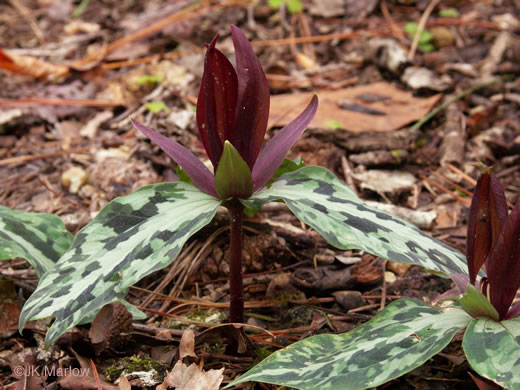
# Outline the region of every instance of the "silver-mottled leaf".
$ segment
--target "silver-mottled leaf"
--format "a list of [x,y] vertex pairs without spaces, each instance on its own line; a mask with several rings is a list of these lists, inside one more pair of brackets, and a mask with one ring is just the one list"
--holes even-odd
[[296,171],[285,174],[275,181],[270,188],[259,191],[242,203],[248,208],[257,209],[267,202],[281,199],[300,220],[311,226],[332,245],[341,249],[360,249],[377,256],[394,261],[420,265],[428,269],[451,273],[467,274],[467,267],[464,256],[458,251],[429,236],[416,227],[396,217],[365,205],[350,188],[336,178],[334,174],[323,167],[307,166]]
[[288,386],[303,390],[357,390],[375,387],[400,376],[414,369],[439,352],[451,341],[456,332],[465,327],[472,318],[459,308],[443,312],[424,303],[407,299],[403,299],[390,304],[374,318],[350,332],[336,335],[326,334],[310,337],[272,354],[235,381],[229,386],[248,381],[256,381]]
[[170,264],[175,258],[188,238],[205,226],[213,218],[220,203],[217,199],[199,190],[189,183],[177,182],[157,184],[145,187],[127,196],[118,198],[110,203],[84,228],[76,236],[71,247],[57,263],[54,269],[44,274],[36,290],[25,304],[20,317],[20,329],[29,319],[37,319],[51,316],[56,318],[46,337],[46,343],[50,344],[90,313],[109,303],[120,299],[126,294],[127,288],[149,274]]
[[43,273],[54,268],[56,262],[71,245],[73,237],[71,233],[67,231],[63,223],[59,217],[51,214],[28,212],[13,210],[0,205],[0,260],[9,259],[15,257],[21,257],[28,261],[35,270],[38,276],[41,277]]
[[512,390],[520,390],[520,316],[513,319],[498,322],[485,318],[473,319],[466,330],[463,341],[463,348],[469,363],[474,370],[480,375],[493,381],[507,389]]

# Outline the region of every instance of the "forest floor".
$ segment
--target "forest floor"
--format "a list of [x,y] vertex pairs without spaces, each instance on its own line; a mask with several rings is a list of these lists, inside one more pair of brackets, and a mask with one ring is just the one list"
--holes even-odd
[[[304,108],[312,91],[321,98],[318,114],[288,157],[301,157],[306,164],[327,167],[375,207],[388,207],[429,234],[464,253],[468,211],[480,163],[492,166],[505,191],[508,202],[516,203],[520,189],[520,3],[516,0],[449,1],[403,0],[302,0],[303,11],[293,13],[288,7],[300,2],[286,1],[278,8],[266,1],[104,0],[81,1],[61,0],[11,0],[0,4],[0,204],[18,210],[50,213],[60,216],[74,235],[110,201],[151,183],[177,180],[176,164],[130,124],[131,117],[181,143],[203,159],[208,159],[199,140],[194,111],[203,68],[204,44],[220,33],[218,48],[232,58],[230,24],[238,26],[252,43],[267,76],[271,90],[271,107],[268,138]],[[248,350],[239,357],[226,354],[225,345],[229,328],[216,326],[227,321],[229,235],[227,214],[218,212],[215,220],[190,239],[172,265],[149,276],[128,291],[128,300],[151,316],[147,321],[133,322],[131,335],[101,349],[89,340],[90,324],[75,327],[48,349],[42,344],[49,321],[30,322],[21,336],[16,329],[21,306],[38,284],[35,272],[22,258],[0,262],[0,388],[29,388],[102,389],[156,388],[179,359],[179,350],[189,350],[191,362],[203,363],[203,372],[222,369],[224,386],[268,354],[313,334],[346,332],[369,320],[393,300],[406,297],[429,302],[450,288],[450,281],[422,271],[420,267],[394,263],[356,250],[340,251],[331,246],[313,230],[298,221],[282,203],[272,203],[245,221],[244,280],[247,325],[268,330],[270,334],[245,329]],[[378,388],[391,389],[475,389],[458,335],[448,348],[421,367]],[[35,375],[27,378],[14,371],[17,366],[95,368],[96,375]],[[193,329],[196,346],[178,345],[185,329]],[[255,383],[238,388],[275,389],[279,386]],[[427,113],[451,99],[451,103],[430,118]],[[107,326],[117,334],[119,324],[116,315]],[[422,33],[413,41],[413,29]]]

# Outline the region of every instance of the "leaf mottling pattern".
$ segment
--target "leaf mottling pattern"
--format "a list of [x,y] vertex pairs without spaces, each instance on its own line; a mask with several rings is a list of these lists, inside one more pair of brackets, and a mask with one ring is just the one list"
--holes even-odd
[[256,381],[288,386],[304,390],[355,390],[376,387],[408,372],[421,365],[444,348],[452,339],[456,332],[465,327],[471,321],[471,317],[459,309],[444,312],[419,301],[404,299],[393,302],[371,320],[350,332],[336,335],[326,334],[310,337],[272,354],[228,386],[249,381]]
[[27,320],[51,317],[56,318],[46,337],[46,343],[50,344],[65,332],[93,312],[108,303],[122,299],[128,288],[152,272],[165,267],[173,261],[180,251],[186,240],[212,220],[220,204],[219,200],[199,190],[191,184],[180,182],[158,184],[144,187],[128,196],[118,198],[110,203],[84,228],[77,235],[70,248],[56,264],[55,268],[43,276],[36,290],[26,303],[20,317],[20,329]]
[[473,319],[466,330],[463,341],[463,348],[469,363],[474,370],[480,375],[491,380],[507,389],[514,390],[520,390],[520,317],[515,317],[514,319],[497,322],[487,318],[483,318]]
[[71,233],[67,231],[61,219],[57,216],[49,214],[26,212],[10,209],[0,205],[0,260],[9,259],[15,257],[20,257],[26,259],[33,267],[40,278],[44,273],[54,268],[56,262],[71,245],[73,237]]
[[372,254],[389,260],[420,265],[428,269],[451,273],[467,274],[467,268],[464,256],[456,250],[431,237],[416,227],[389,214],[371,208],[364,204],[349,187],[344,184],[331,172],[324,168],[315,166],[308,166],[282,175],[270,187],[259,191],[250,198],[241,202],[246,206],[253,209],[259,209],[264,203],[282,199],[299,219],[312,227],[332,245],[341,249],[360,249]]

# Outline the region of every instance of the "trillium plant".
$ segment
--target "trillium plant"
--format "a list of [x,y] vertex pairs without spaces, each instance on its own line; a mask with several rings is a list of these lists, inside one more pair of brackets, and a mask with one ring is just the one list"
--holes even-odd
[[[443,349],[461,329],[465,329],[462,346],[469,364],[479,375],[508,389],[520,389],[520,303],[513,304],[520,282],[520,199],[509,215],[503,189],[494,175],[488,170],[481,175],[477,182],[470,209],[467,236],[467,258],[468,274],[449,274],[457,287],[440,296],[436,301],[455,301],[443,310],[423,303],[407,299],[395,301],[380,312],[371,320],[350,332],[337,335],[318,335],[293,344],[283,350],[275,352],[237,380],[232,385],[251,380],[285,385],[300,389],[332,389],[343,390],[372,388],[398,377],[421,365]],[[474,380],[482,390],[488,388],[480,378]],[[481,268],[486,268],[487,276],[482,272],[480,280],[478,275]]]
[[201,140],[214,169],[214,174],[194,155],[181,145],[135,121],[134,126],[148,137],[181,166],[196,187],[208,194],[221,200],[223,205],[229,210],[231,220],[230,227],[230,314],[229,318],[231,322],[243,322],[242,270],[242,220],[244,206],[238,199],[247,199],[256,191],[263,188],[274,175],[290,148],[303,132],[314,116],[318,106],[318,100],[315,95],[305,110],[282,130],[262,149],[269,117],[270,94],[266,77],[259,62],[246,38],[238,28],[232,26],[232,36],[236,54],[237,72],[223,53],[215,47],[218,39],[218,35],[212,40],[207,49],[204,64],[204,71],[198,97],[196,116]]
[[[23,256],[37,269],[40,280],[37,288],[23,306],[19,323],[20,331],[28,320],[51,317],[55,319],[46,336],[46,343],[50,344],[75,325],[88,322],[106,304],[119,300],[126,305],[137,319],[144,314],[124,300],[129,287],[156,271],[168,266],[174,261],[187,240],[209,223],[222,205],[230,211],[230,322],[242,322],[243,306],[241,268],[243,212],[245,208],[258,211],[266,202],[283,201],[300,220],[316,230],[333,246],[340,249],[359,249],[388,260],[421,265],[425,268],[451,274],[467,275],[464,257],[456,250],[432,238],[414,226],[393,216],[366,206],[351,189],[325,168],[317,166],[302,166],[284,160],[286,154],[311,121],[317,109],[318,99],[313,97],[306,109],[262,147],[269,115],[269,91],[265,75],[248,41],[240,30],[233,26],[231,30],[236,59],[236,69],[216,47],[218,36],[207,47],[196,115],[200,138],[213,167],[213,172],[183,146],[135,121],[134,125],[177,162],[190,179],[146,186],[128,195],[114,199],[72,239],[56,216],[48,215],[41,216],[0,208],[0,259]],[[328,342],[321,347],[323,353],[332,351],[337,344]],[[422,313],[423,305],[404,302]],[[263,377],[246,374],[243,378],[259,379]],[[326,374],[321,373],[314,378],[324,380]],[[464,312],[456,318],[470,318]],[[282,364],[280,372],[291,368]],[[427,313],[438,313],[438,309],[430,309]],[[326,372],[335,376],[335,369]]]

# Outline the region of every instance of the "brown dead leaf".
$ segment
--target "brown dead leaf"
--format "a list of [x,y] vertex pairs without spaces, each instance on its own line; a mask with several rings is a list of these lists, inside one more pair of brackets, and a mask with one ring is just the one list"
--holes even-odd
[[[71,348],[71,351],[79,363],[81,368],[63,368],[63,374],[59,376],[57,382],[60,386],[60,388],[74,390],[99,390],[98,382],[94,374],[93,365],[89,359],[81,355]],[[105,381],[102,377],[99,377],[99,381],[101,385],[102,390],[115,390],[119,387]]]
[[91,327],[89,331],[89,336],[96,352],[99,353],[107,348],[111,348],[118,349],[125,345],[128,340],[133,329],[132,322],[132,316],[128,311],[125,306],[118,302],[114,302],[104,306],[96,316],[92,323]]
[[186,329],[183,333],[180,342],[179,348],[179,352],[180,360],[188,356],[192,357],[197,358],[194,350],[195,344],[195,334],[192,329]]
[[17,332],[17,326],[20,313],[20,309],[15,302],[4,302],[0,304],[0,337],[8,337],[12,335]]
[[25,56],[7,53],[0,48],[0,68],[10,72],[37,78],[58,78],[68,74],[69,68],[63,65],[50,63],[31,56]]
[[24,348],[23,350],[14,352],[6,357],[6,361],[8,362],[12,372],[12,377],[19,380],[6,388],[13,390],[43,390],[44,388],[38,365],[34,351],[32,348]]
[[[85,376],[70,374],[63,377],[58,378],[57,382],[62,389],[79,390],[98,390],[98,385],[95,378],[91,376]],[[119,387],[102,380],[101,385],[102,390],[118,390]]]
[[[440,94],[435,95],[428,98],[415,98],[411,92],[400,90],[385,82],[380,82],[372,84],[332,91],[324,90],[317,92],[320,101],[317,113],[309,127],[329,128],[339,126],[349,131],[355,132],[374,131],[380,132],[397,130],[412,122],[422,119],[440,99]],[[270,126],[283,126],[287,124],[306,107],[313,94],[308,92],[276,95],[271,97]]]
[[131,385],[126,376],[122,375],[121,374],[119,381],[119,390],[131,390]]
[[14,283],[8,280],[0,279],[0,338],[8,337],[17,332],[18,325],[17,325],[20,313],[20,309],[16,302],[16,292]]
[[175,365],[171,372],[167,376],[163,383],[156,388],[156,390],[165,390],[169,387],[173,387],[177,390],[218,390],[223,378],[224,369],[204,371],[194,363],[187,367],[180,359]]

